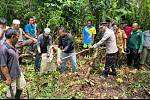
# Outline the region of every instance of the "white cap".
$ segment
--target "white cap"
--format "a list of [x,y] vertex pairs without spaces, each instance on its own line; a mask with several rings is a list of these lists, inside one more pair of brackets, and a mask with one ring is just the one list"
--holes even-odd
[[50,33],[51,29],[50,31],[50,28],[45,28],[44,31],[46,33]]
[[13,22],[13,24],[20,24],[20,21],[16,19],[14,19]]

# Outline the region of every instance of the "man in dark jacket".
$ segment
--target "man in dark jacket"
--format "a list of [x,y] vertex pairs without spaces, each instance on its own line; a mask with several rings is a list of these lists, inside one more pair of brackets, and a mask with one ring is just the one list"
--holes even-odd
[[61,48],[63,52],[62,54],[62,58],[61,71],[62,73],[65,72],[67,59],[64,59],[65,57],[70,56],[71,57],[72,65],[72,72],[76,72],[77,70],[76,56],[75,51],[75,47],[72,36],[71,35],[71,34],[65,32],[65,30],[62,26],[59,30],[59,37],[60,35],[59,40],[59,45],[58,43],[59,48]]

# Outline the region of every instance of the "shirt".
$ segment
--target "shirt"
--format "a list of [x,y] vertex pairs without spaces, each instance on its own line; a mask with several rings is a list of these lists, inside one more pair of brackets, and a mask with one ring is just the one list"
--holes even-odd
[[150,50],[150,30],[146,30],[144,33],[144,46],[149,48]]
[[65,50],[63,51],[66,53],[73,53],[75,50],[75,46],[72,35],[71,34],[67,34],[63,37],[59,37],[59,41],[58,45],[59,43],[59,48],[63,47],[61,48]]
[[27,24],[25,27],[25,32],[28,33],[33,37],[35,37],[35,25],[34,24],[30,25],[32,24]]
[[[16,51],[17,50],[11,47],[6,43],[5,43],[1,46],[0,53],[0,67],[8,67],[9,73],[12,79],[14,80],[19,77],[20,77],[21,73],[21,71],[19,65],[19,60],[18,62],[19,57]],[[5,78],[0,69],[0,76],[2,80],[5,80]]]
[[128,26],[122,29],[125,31],[125,32],[127,36],[127,40],[128,39],[131,33],[132,29],[132,28]]
[[52,44],[52,37],[49,35],[47,38],[43,36],[45,35],[41,34],[40,34],[38,38],[38,42],[40,45],[41,53],[47,53],[47,46]]
[[96,34],[96,30],[95,27],[91,26],[92,27],[86,26],[85,26],[82,31],[82,34],[84,34],[84,44],[91,44],[92,42],[92,35],[95,34]]
[[144,42],[144,35],[142,31],[137,31],[139,32],[132,32],[129,38],[127,43],[127,47],[134,49],[137,49],[142,51],[143,46]]
[[125,41],[124,41],[127,37],[124,31],[120,29],[119,28],[115,34],[116,36],[116,40],[117,46],[119,50],[120,51],[124,51],[124,45]]
[[109,54],[116,53],[118,50],[116,43],[116,39],[115,35],[113,31],[107,28],[105,33],[104,34],[104,35],[101,40],[97,43],[92,46],[95,48],[96,48],[101,45],[105,42],[106,48],[106,53]]

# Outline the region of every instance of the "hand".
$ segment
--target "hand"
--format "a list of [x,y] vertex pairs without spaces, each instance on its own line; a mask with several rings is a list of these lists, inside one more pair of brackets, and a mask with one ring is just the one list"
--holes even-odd
[[82,39],[82,43],[84,43],[84,39]]
[[5,82],[5,84],[9,86],[10,84],[11,86],[12,80],[11,78],[7,78]]
[[63,50],[60,51],[64,52],[64,48]]
[[92,46],[88,49],[93,49],[95,47]]
[[57,63],[58,65],[62,64],[62,60],[59,58],[58,60],[57,58]]
[[138,50],[138,53],[141,54],[142,50]]
[[35,44],[37,41],[37,39],[33,38],[32,39]]

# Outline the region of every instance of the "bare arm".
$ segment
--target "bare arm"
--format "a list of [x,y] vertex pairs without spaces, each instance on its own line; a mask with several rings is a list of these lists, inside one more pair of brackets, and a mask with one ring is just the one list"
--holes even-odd
[[9,73],[8,67],[1,67],[2,74],[4,75],[6,79],[5,83],[7,84],[5,85],[10,85],[12,81],[12,79]]
[[2,40],[5,32],[2,30],[1,31],[0,36],[0,40]]
[[92,38],[92,45],[94,43],[94,39],[95,35],[93,33]]

